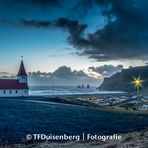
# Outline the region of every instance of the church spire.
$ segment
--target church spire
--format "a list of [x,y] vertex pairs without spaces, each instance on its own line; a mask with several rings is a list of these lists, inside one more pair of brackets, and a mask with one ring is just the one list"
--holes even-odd
[[23,60],[23,56],[21,56],[21,62],[19,70],[17,76],[27,76],[27,75],[24,65]]

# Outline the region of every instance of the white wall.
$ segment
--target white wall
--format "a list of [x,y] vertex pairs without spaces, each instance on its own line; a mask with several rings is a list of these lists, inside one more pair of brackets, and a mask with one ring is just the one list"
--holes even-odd
[[[6,89],[0,89],[0,97],[17,97],[24,96],[28,96],[29,92],[27,89]],[[4,90],[5,90],[5,94],[4,91]],[[10,92],[11,90],[11,94]],[[16,92],[17,90],[17,94]]]

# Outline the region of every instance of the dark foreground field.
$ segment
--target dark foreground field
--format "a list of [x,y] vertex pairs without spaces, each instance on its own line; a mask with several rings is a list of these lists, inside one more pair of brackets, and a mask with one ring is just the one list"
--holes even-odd
[[[43,102],[38,98],[31,98],[27,99],[23,98],[15,98],[11,99],[7,98],[0,98],[0,134],[1,144],[4,145],[7,143],[10,144],[21,144],[26,143],[26,134],[55,134],[59,135],[64,133],[72,135],[76,134],[81,136],[85,131],[85,133],[105,135],[109,135],[117,133],[125,133],[139,131],[143,130],[148,128],[148,115],[144,114],[137,114],[105,111],[81,107],[73,105],[69,105],[58,103],[49,102],[44,100]],[[75,141],[71,141],[72,143]]]

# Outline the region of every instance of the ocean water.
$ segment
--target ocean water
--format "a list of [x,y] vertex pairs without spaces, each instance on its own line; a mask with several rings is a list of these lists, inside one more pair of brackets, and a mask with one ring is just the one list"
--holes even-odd
[[59,95],[67,95],[82,94],[100,94],[115,93],[122,93],[124,92],[114,91],[98,91],[100,90],[95,88],[97,87],[83,88],[79,88],[72,86],[55,86],[54,88],[50,86],[33,86],[28,89],[30,89],[29,92],[30,95],[33,96],[48,95],[46,96]]
[[0,140],[4,141],[8,141],[10,143],[21,143],[24,138],[25,140],[26,134],[43,134],[50,135],[48,134],[58,135],[62,134],[73,135],[82,135],[82,133],[91,134],[104,135],[108,135],[136,131],[148,128],[148,115],[136,114],[131,114],[105,111],[92,109],[81,107],[76,106],[57,103],[45,102],[33,100],[33,98],[29,98],[32,100],[28,100],[23,98],[16,99],[18,98],[9,99],[7,98],[0,98]]

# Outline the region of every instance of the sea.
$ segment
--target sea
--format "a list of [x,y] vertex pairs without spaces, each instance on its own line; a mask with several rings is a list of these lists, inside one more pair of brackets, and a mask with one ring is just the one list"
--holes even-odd
[[49,86],[30,86],[29,91],[29,95],[34,96],[38,96],[42,95],[46,96],[47,94],[47,96],[58,95],[68,95],[83,94],[106,94],[111,93],[109,94],[113,93],[111,94],[118,93],[125,93],[121,91],[101,91],[98,89],[96,88],[98,87],[82,88],[78,88],[75,86],[53,86],[55,87]]

